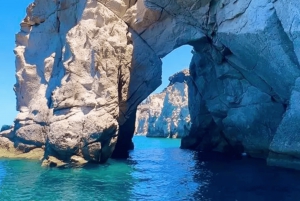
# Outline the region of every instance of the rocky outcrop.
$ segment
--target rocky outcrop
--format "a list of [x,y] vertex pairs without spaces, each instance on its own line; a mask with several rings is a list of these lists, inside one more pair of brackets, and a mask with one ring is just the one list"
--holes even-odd
[[195,50],[190,69],[191,76],[194,81],[194,87],[189,87],[189,96],[196,97],[189,102],[192,124],[190,136],[182,140],[182,147],[190,147],[205,151],[212,150],[227,152],[247,152],[251,157],[267,158],[268,164],[300,169],[298,157],[299,148],[296,148],[298,130],[296,113],[297,81],[299,74],[299,59],[297,37],[299,32],[293,23],[283,16],[284,5],[288,5],[288,10],[297,16],[299,12],[293,1],[286,2],[282,1],[271,2],[267,1],[228,1],[220,7],[216,14],[216,26],[214,36],[193,43]]
[[27,16],[21,24],[21,30],[16,37],[16,83],[17,108],[20,112],[16,118],[13,132],[5,138],[13,142],[16,149],[25,152],[38,148],[45,149],[45,159],[54,156],[65,161],[70,161],[72,156],[78,156],[92,162],[105,162],[114,150],[116,144],[126,142],[124,148],[120,147],[118,152],[125,152],[130,148],[132,133],[128,133],[128,128],[133,132],[133,114],[138,106],[161,82],[161,58],[179,46],[190,43],[194,48],[194,55],[190,68],[192,81],[189,87],[189,104],[192,125],[190,134],[182,140],[182,147],[211,151],[242,150],[255,157],[268,158],[269,164],[300,169],[299,151],[297,142],[299,130],[297,112],[298,79],[300,75],[300,35],[299,22],[300,10],[297,0],[201,0],[179,1],[159,0],[62,0],[58,1],[36,0],[27,8]]
[[190,82],[188,69],[175,74],[169,78],[170,83],[161,93],[155,94],[150,95],[145,101],[138,106],[137,110],[137,114],[135,126],[135,134],[145,135],[148,137],[158,137],[181,138],[188,134],[188,130],[190,126],[190,117],[188,107],[188,82]]
[[[147,97],[160,83],[161,61],[147,44],[131,29],[119,15],[124,11],[115,14],[113,9],[129,9],[133,3],[127,2],[117,2],[112,9],[107,1],[76,1],[72,0],[54,1],[37,0],[27,8],[27,16],[21,24],[21,30],[16,37],[17,46],[15,50],[16,58],[16,73],[17,81],[15,88],[17,99],[17,108],[20,112],[16,118],[14,131],[10,138],[14,143],[15,148],[24,152],[39,148],[45,148],[45,160],[53,156],[68,163],[73,156],[79,156],[90,162],[105,162],[111,155],[115,147],[120,129],[140,101]],[[143,52],[137,50],[143,48]]]

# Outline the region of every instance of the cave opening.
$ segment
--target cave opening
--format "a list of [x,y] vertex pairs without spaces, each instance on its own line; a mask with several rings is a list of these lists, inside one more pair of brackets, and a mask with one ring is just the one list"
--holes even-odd
[[164,88],[166,88],[169,84],[169,78],[176,73],[177,73],[185,69],[188,69],[192,58],[192,53],[193,47],[189,45],[184,45],[175,49],[164,57],[162,59],[162,74],[161,78],[162,80],[162,84],[152,93],[158,93],[162,92]]
[[143,135],[149,137],[174,138],[182,138],[188,134],[187,130],[191,126],[188,105],[188,90],[189,66],[193,55],[192,53],[193,47],[189,45],[183,45],[177,48],[176,48],[162,58],[161,57],[162,62],[161,85],[156,89],[146,98],[141,102],[137,108],[127,120],[124,125],[120,126],[119,137],[115,150],[112,156],[114,158],[127,158],[129,153],[124,150],[131,150],[135,148],[131,138],[135,135]]
[[190,126],[190,120],[188,108],[188,89],[189,67],[192,57],[192,46],[184,45],[175,49],[164,57],[162,59],[162,77],[161,75],[162,84],[152,93],[138,106],[135,127],[134,135],[143,135],[149,137],[178,138],[180,138],[187,134],[183,129]]

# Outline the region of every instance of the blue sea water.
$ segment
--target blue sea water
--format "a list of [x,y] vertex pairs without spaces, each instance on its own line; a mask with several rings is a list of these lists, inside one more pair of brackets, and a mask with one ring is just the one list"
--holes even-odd
[[91,165],[84,168],[65,169],[49,168],[42,168],[38,161],[0,159],[0,200],[25,201],[88,201],[101,200],[105,201],[132,200],[166,200],[174,201],[178,200],[229,201],[300,201],[300,172],[266,166],[264,161],[243,158],[242,160],[231,160],[220,157],[200,156],[193,151],[179,149],[180,140],[139,137],[134,137],[135,149],[127,160],[110,160],[104,165]]

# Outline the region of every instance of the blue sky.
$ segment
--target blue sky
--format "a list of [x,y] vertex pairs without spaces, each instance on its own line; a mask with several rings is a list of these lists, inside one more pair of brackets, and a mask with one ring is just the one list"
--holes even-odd
[[4,124],[12,124],[15,117],[17,113],[16,110],[16,102],[15,95],[13,90],[13,86],[15,83],[15,62],[13,50],[15,46],[15,35],[18,31],[20,26],[19,25],[22,20],[25,16],[27,4],[28,6],[31,0],[9,0],[7,1],[1,1],[0,14],[0,28],[1,26],[0,35],[0,97],[0,126]]
[[[0,13],[0,28],[1,26],[0,35],[0,86],[0,126],[6,124],[11,125],[17,113],[16,108],[16,100],[15,95],[13,90],[13,86],[15,83],[15,60],[13,50],[15,46],[15,34],[19,31],[20,27],[19,25],[22,20],[25,16],[26,8],[33,0],[8,0],[1,2]],[[177,49],[172,52],[163,59],[163,73],[162,78],[163,84],[155,92],[160,92],[163,88],[167,86],[169,82],[168,79],[171,75],[183,69],[188,67],[192,56],[191,51],[192,48],[189,46],[184,46]]]
[[179,71],[189,67],[190,62],[192,57],[192,47],[188,45],[184,45],[174,50],[165,57],[162,60],[163,64],[162,71],[162,85],[154,91],[157,92],[161,92],[169,83],[169,77]]

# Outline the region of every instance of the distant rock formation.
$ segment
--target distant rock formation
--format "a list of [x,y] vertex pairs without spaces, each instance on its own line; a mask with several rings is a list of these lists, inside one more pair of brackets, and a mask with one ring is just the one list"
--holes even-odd
[[59,1],[35,0],[27,9],[27,15],[21,25],[21,30],[16,36],[16,74],[17,82],[15,86],[18,113],[12,131],[8,134],[0,133],[0,146],[13,148],[20,152],[28,152],[38,149],[44,150],[43,159],[46,161],[54,157],[68,163],[74,161],[83,161],[103,163],[114,153],[114,157],[125,156],[132,144],[137,106],[161,84],[161,58],[182,45],[187,44],[194,46],[193,58],[190,66],[189,103],[191,122],[190,134],[182,139],[182,148],[190,148],[205,151],[229,151],[244,152],[253,157],[265,158],[272,165],[300,169],[300,126],[299,122],[300,116],[299,98],[300,88],[300,9],[298,0],[189,0],[133,0],[63,0]]
[[135,128],[136,126],[135,133],[136,134],[146,135],[148,137],[159,137],[180,138],[185,136],[188,134],[186,131],[190,126],[190,117],[188,107],[188,87],[187,82],[189,82],[189,70],[184,70],[175,74],[169,78],[170,83],[161,93],[155,94],[150,95],[145,101],[138,106],[137,111],[136,121]]

